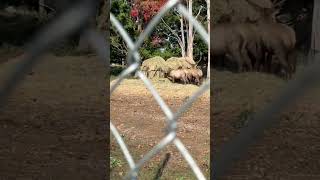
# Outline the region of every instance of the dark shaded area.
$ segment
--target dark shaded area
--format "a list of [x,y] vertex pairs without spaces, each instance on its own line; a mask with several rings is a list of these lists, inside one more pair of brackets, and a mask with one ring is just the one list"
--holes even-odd
[[[7,46],[0,46],[0,97],[1,101],[0,122],[0,178],[6,179],[106,179],[108,167],[108,124],[106,118],[109,112],[108,99],[108,80],[106,80],[106,70],[105,65],[94,53],[94,57],[82,56],[74,57],[70,56],[58,57],[46,54],[40,58],[41,62],[35,66],[37,60],[33,58],[38,55],[57,40],[56,47],[72,42],[73,37],[78,37],[80,33],[75,33],[68,38],[63,38],[82,28],[91,12],[89,6],[78,6],[78,11],[60,20],[60,29],[52,25],[48,31],[37,34],[49,23],[56,20],[59,16],[49,21],[43,21],[28,15],[14,15],[0,10],[0,44],[14,46],[13,50],[6,50]],[[6,4],[2,1],[0,7],[12,5],[15,1]],[[61,23],[69,19],[70,23]],[[79,9],[83,10],[79,16]],[[71,19],[78,23],[70,22]],[[24,48],[29,49],[27,53]],[[30,42],[31,38],[35,41]]]
[[[287,24],[294,29],[296,36],[296,48],[295,54],[300,56],[301,55],[307,55],[309,51],[311,44],[312,30],[313,8],[313,0],[300,1],[298,0],[287,0],[282,6],[277,15],[276,18],[279,23]],[[241,13],[245,15],[245,10],[241,9],[243,11],[236,13],[233,8],[232,13],[227,13],[222,14],[216,22],[220,24],[228,23],[247,22],[251,22],[248,17],[241,19],[237,19],[238,16],[241,16]],[[217,69],[221,70],[225,69],[234,72],[238,69],[237,68],[236,61],[229,58],[214,57],[215,60],[213,61],[214,65]],[[245,8],[244,4],[239,3],[234,8],[238,7],[239,8]],[[250,18],[255,19],[259,19],[259,17],[256,13],[256,15],[251,15]],[[262,9],[256,8],[257,12],[263,13]],[[281,76],[282,72],[281,74],[280,69],[279,72],[273,73]],[[251,7],[253,5],[249,5],[247,8]],[[253,59],[251,55],[249,54],[250,58]],[[229,3],[231,4],[231,0]]]
[[[9,98],[9,102],[1,109],[0,116],[0,177],[4,179],[52,179],[56,180],[61,179],[103,179],[106,177],[107,163],[107,134],[106,107],[105,70],[103,65],[97,58],[67,57],[61,57],[45,56],[42,63],[29,72],[25,80],[13,93]],[[10,60],[5,64],[0,64],[0,73],[4,74],[15,61]]]
[[282,10],[281,9],[280,13],[285,14],[290,14],[296,19],[297,19],[294,23],[294,28],[296,32],[297,43],[297,47],[305,52],[309,50],[310,48],[311,40],[312,26],[313,6],[313,0],[306,0],[302,1],[298,0],[290,0],[285,3]]
[[39,0],[2,0],[0,3],[0,8],[2,8],[8,6],[19,6],[23,5],[33,9],[38,9],[38,4]]
[[[9,44],[15,46],[22,46],[32,38],[38,32],[47,24],[52,22],[64,12],[71,8],[75,3],[79,2],[79,0],[60,1],[54,0],[46,0],[44,4],[57,11],[53,13],[52,10],[47,9],[47,13],[52,13],[52,17],[48,19],[40,19],[36,17],[29,15],[12,14],[5,11],[4,8],[11,6],[17,9],[22,7],[24,10],[28,10],[36,12],[39,10],[39,6],[38,1],[32,0],[34,1],[2,1],[0,4],[0,45],[4,44]],[[60,49],[71,49],[75,48],[78,44],[80,33],[75,33],[75,34],[65,39],[61,42],[54,48],[51,50],[63,51]]]
[[29,41],[31,37],[33,37],[36,32],[42,27],[43,23],[41,23],[38,19],[26,16],[12,16],[14,17],[6,16],[1,16],[0,14],[0,45],[4,43],[5,43],[17,46],[21,46],[25,44],[25,42]]
[[[215,174],[214,169],[220,177],[214,178],[220,180],[257,179],[264,179],[301,180],[308,179],[312,180],[319,179],[320,157],[319,139],[320,135],[319,126],[319,86],[317,82],[319,62],[306,68],[299,78],[296,74],[293,80],[288,82],[269,74],[253,72],[245,73],[234,73],[218,71],[216,67],[213,69],[214,84],[212,88],[211,104],[215,105],[211,110],[211,133],[211,137],[212,163],[218,162],[212,168],[212,178]],[[308,53],[310,46],[313,10],[313,0],[302,1],[296,0],[288,0],[280,14],[289,14],[294,20],[294,28],[296,32],[297,42],[297,48],[299,52]],[[308,91],[304,95],[303,92],[309,87],[315,88]],[[306,60],[306,57],[302,55],[302,61]],[[277,98],[281,95],[281,99]],[[242,151],[244,155],[240,155]]]

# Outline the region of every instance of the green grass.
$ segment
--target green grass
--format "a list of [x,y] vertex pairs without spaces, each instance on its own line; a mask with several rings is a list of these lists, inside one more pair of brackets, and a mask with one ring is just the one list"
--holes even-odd
[[120,159],[116,158],[111,156],[110,159],[110,169],[115,169],[113,168],[121,167],[123,163],[122,162]]
[[110,81],[112,81],[116,79],[118,77],[116,76],[111,75],[110,77]]
[[111,71],[110,74],[114,76],[118,76],[126,67],[124,67],[120,65],[112,65],[110,71]]

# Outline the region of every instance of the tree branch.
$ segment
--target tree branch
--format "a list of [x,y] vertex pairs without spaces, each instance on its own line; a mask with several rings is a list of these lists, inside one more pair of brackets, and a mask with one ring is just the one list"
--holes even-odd
[[[203,6],[201,6],[196,16],[195,17],[196,21],[197,20],[199,15],[200,15],[201,11],[203,8]],[[194,38],[196,31],[194,31],[192,37]],[[206,15],[205,17],[207,17]]]
[[181,40],[178,34],[166,23],[163,19],[162,17],[161,19],[164,24],[169,30],[171,32],[175,35],[177,39],[181,41]]

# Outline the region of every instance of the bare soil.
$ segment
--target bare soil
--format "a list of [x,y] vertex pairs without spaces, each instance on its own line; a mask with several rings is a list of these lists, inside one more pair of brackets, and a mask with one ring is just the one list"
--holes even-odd
[[[295,103],[291,104],[282,114],[275,116],[280,120],[270,129],[265,131],[263,138],[250,147],[248,152],[245,157],[239,161],[234,163],[227,175],[220,179],[231,180],[265,179],[298,180],[311,180],[320,179],[320,97],[320,85],[316,87],[305,94]],[[280,90],[286,87],[286,82],[274,76],[260,73],[232,73],[225,71],[214,71],[214,86],[213,93],[214,95],[213,118],[211,122],[213,126],[212,132],[214,137],[213,142],[213,152],[217,152],[223,143],[229,140],[236,135],[245,124],[245,118],[262,109],[276,98]]]
[[[105,71],[104,67],[96,57],[74,57],[68,56],[60,57],[56,57],[52,55],[46,55],[42,57],[42,62],[35,67],[29,72],[24,81],[20,84],[9,98],[8,103],[1,107],[0,118],[0,179],[103,179],[106,177],[107,161],[107,138],[108,126],[105,115],[107,106],[106,99],[106,88]],[[17,55],[0,54],[0,74],[1,84],[7,76],[10,69],[22,59],[12,57]]]
[[[111,97],[111,119],[124,138],[136,162],[156,145],[164,137],[166,125],[164,113],[142,81],[137,79],[126,79],[116,90]],[[183,117],[179,119],[177,136],[185,145],[188,150],[197,162],[203,172],[209,177],[210,128],[210,107],[209,90],[199,98],[187,112],[183,114]],[[170,145],[150,161],[146,163],[139,175],[140,179],[152,179],[158,169],[159,164],[164,158],[166,152],[172,154],[167,166],[165,167],[162,179],[196,179],[188,165],[184,159],[173,144]],[[174,113],[198,88],[198,86],[190,85],[175,84],[170,82],[166,79],[160,79],[152,81],[160,95],[172,110]],[[117,179],[124,176],[128,171],[128,166],[113,137],[111,147],[111,157],[118,159],[119,164],[111,169],[111,179]]]

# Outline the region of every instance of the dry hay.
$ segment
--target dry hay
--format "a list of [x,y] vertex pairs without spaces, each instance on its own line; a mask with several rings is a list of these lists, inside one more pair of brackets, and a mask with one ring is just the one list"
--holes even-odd
[[166,62],[163,58],[159,56],[155,56],[155,57],[147,59],[148,60],[143,61],[143,62],[140,69],[148,78],[165,78],[168,72],[169,72],[169,68],[166,63]]
[[188,61],[189,60],[185,57],[172,57],[168,59],[167,59],[166,63],[170,69],[170,70],[183,69],[189,69],[193,67]]

